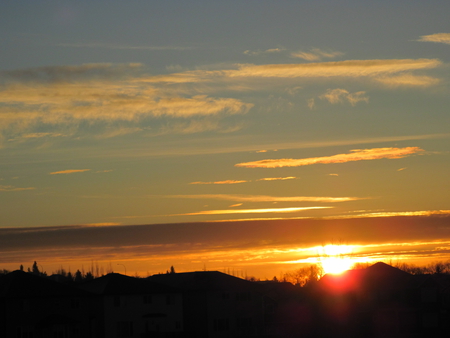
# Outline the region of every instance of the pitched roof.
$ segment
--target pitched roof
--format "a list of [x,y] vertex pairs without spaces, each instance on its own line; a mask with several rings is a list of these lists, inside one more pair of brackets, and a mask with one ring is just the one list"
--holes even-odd
[[33,274],[18,270],[6,274],[0,278],[0,297],[10,298],[19,297],[48,297],[71,296],[89,295],[88,293],[68,285],[53,281],[45,277],[41,277]]
[[194,271],[196,272],[175,273],[154,275],[147,278],[156,282],[191,291],[198,290],[207,291],[215,290],[219,291],[221,290],[225,291],[230,289],[245,290],[259,289],[261,287],[256,283],[216,271]]
[[179,292],[174,288],[166,285],[162,285],[146,279],[137,278],[115,273],[111,273],[106,275],[81,284],[79,288],[98,294],[108,295],[121,294],[138,294],[161,293],[174,293]]
[[413,276],[408,273],[384,263],[379,262],[365,269],[359,269],[349,270],[337,275],[328,274],[322,277],[318,283],[320,287],[334,291],[344,292],[359,289],[395,289],[404,288],[410,285]]

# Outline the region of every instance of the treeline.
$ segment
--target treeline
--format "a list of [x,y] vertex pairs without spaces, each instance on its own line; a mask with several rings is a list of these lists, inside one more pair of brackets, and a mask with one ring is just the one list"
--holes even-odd
[[[51,277],[59,281],[66,282],[80,282],[94,279],[105,275],[114,272],[110,263],[106,269],[97,263],[92,262],[90,266],[86,272],[83,266],[81,270],[77,269],[73,274],[70,270],[67,270],[62,267],[48,275],[46,271],[35,261],[34,262],[31,268],[29,267],[25,270],[23,265],[21,264],[19,268],[20,271],[25,271],[28,273],[43,277]],[[8,274],[12,271],[5,269],[0,269],[0,275]]]
[[[276,282],[287,282],[300,287],[304,287],[309,286],[315,283],[323,277],[324,272],[320,264],[311,264],[311,265],[288,271],[281,274],[278,279],[275,275],[271,281]],[[114,272],[111,263],[106,269],[97,263],[92,262],[88,270],[86,272],[83,266],[81,270],[77,269],[75,273],[66,270],[62,267],[51,274],[52,277],[60,281],[75,282],[81,282],[87,280],[91,280]],[[413,275],[430,274],[450,274],[450,260],[443,262],[434,262],[424,266],[420,266],[399,261],[395,262],[391,261],[387,264]],[[27,268],[26,272],[45,277],[49,277],[47,272],[39,269],[40,266],[35,260],[32,266]],[[364,269],[373,264],[367,263],[357,263],[352,266],[352,269]],[[251,281],[261,281],[257,277],[245,277],[245,279]],[[4,269],[0,269],[0,275],[6,274],[12,271]],[[176,273],[172,265],[166,274],[172,273]],[[23,265],[20,265],[20,270],[24,271]],[[134,277],[141,277],[137,275]]]

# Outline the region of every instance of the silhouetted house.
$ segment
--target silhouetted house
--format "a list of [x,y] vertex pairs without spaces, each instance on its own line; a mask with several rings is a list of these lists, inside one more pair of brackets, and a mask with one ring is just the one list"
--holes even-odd
[[87,292],[35,275],[18,270],[5,275],[0,278],[0,337],[37,338],[55,337],[72,338],[97,337],[92,333],[95,326],[99,309],[94,297]]
[[265,311],[265,315],[264,319],[266,331],[268,337],[308,337],[312,335],[314,331],[316,323],[314,321],[313,310],[309,301],[308,303],[307,294],[308,288],[303,288],[286,282],[262,281],[264,282],[257,282],[261,287],[264,297]]
[[199,338],[244,337],[261,337],[264,332],[264,301],[260,286],[256,283],[248,281],[215,271],[203,271],[199,272],[178,273],[154,275],[148,278],[153,281],[181,289],[183,293],[184,328],[186,337]]
[[150,337],[181,337],[183,333],[183,316],[182,297],[181,293],[172,287],[155,283],[150,280],[130,277],[116,273],[112,273],[82,284],[80,288],[100,296],[102,305],[100,330],[99,337],[137,337],[141,338]]
[[445,324],[443,308],[440,296],[442,288],[431,275],[412,275],[384,263],[377,263],[365,269],[350,270],[339,275],[326,275],[319,281],[315,296],[319,299],[321,320],[326,323],[322,328],[322,336],[345,337],[436,337],[443,333]]

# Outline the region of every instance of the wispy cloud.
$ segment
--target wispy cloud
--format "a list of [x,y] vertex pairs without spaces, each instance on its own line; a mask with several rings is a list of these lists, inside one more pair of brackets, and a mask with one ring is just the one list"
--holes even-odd
[[10,192],[15,191],[35,190],[37,188],[33,187],[27,187],[25,188],[12,186],[10,185],[0,185],[0,191]]
[[61,137],[66,135],[59,133],[41,132],[39,133],[30,133],[22,135],[22,137],[27,139],[36,138],[53,137]]
[[356,93],[351,93],[344,89],[338,88],[334,89],[328,89],[326,93],[318,97],[321,99],[326,100],[332,104],[341,103],[345,101],[349,102],[353,107],[359,102],[363,101],[368,103],[369,98],[366,96],[364,91],[354,92]]
[[378,82],[389,87],[393,87],[393,88],[401,86],[420,87],[427,87],[439,84],[442,80],[428,76],[423,76],[411,74],[401,74],[403,75],[389,76],[382,76],[375,79]]
[[51,172],[50,175],[61,174],[67,174],[78,173],[90,171],[92,169],[73,169],[69,170],[65,170],[61,171]]
[[280,208],[273,208],[251,209],[237,209],[227,210],[229,209],[223,210],[209,210],[191,213],[181,214],[182,215],[211,215],[232,214],[236,214],[259,213],[288,213],[302,211],[306,210],[321,209],[333,208],[331,207],[314,206],[316,207],[302,207]]
[[[0,72],[0,77],[5,83],[0,89],[0,124],[3,129],[13,126],[15,130],[25,131],[29,138],[40,138],[46,136],[60,136],[62,133],[44,133],[28,131],[36,125],[43,124],[54,126],[65,124],[75,126],[83,121],[94,123],[108,123],[116,121],[135,123],[147,118],[189,119],[195,117],[202,117],[246,113],[253,105],[234,98],[210,97],[206,95],[197,95],[195,90],[189,91],[195,95],[189,95],[186,91],[162,90],[142,81],[135,81],[142,77],[142,64],[113,65],[109,64],[87,64],[89,65],[73,66],[47,67],[4,72]],[[104,134],[104,137],[112,137],[139,131],[134,125]],[[189,132],[196,132],[199,128],[191,127]]]
[[286,78],[307,77],[324,77],[328,78],[333,77],[373,77],[407,71],[436,68],[442,64],[438,59],[392,59],[390,60],[348,60],[344,61],[302,64],[279,64],[257,65],[240,65],[237,70],[231,70],[223,71],[224,75],[231,77],[282,77]]
[[255,51],[248,50],[244,51],[244,54],[247,55],[253,56],[262,54],[279,53],[286,50],[283,48],[270,48],[272,49],[262,50],[253,50]]
[[225,180],[223,181],[205,182],[199,181],[188,183],[191,184],[207,185],[212,184],[217,184],[221,185],[226,184],[236,184],[249,182],[246,180]]
[[417,41],[428,42],[434,42],[439,43],[450,44],[450,33],[435,33],[437,34],[425,35],[421,36]]
[[409,72],[410,73],[417,70],[432,69],[441,66],[442,62],[437,59],[376,59],[372,60],[349,60],[329,62],[286,64],[265,64],[261,65],[247,64],[236,64],[233,69],[211,70],[196,70],[166,75],[150,76],[136,79],[137,82],[144,82],[155,83],[159,82],[178,83],[190,83],[207,82],[247,78],[284,78],[288,79],[297,78],[313,79],[316,78],[328,78],[330,79],[339,77],[348,78],[368,78],[372,80],[381,77],[392,76],[399,73]]
[[241,163],[235,164],[236,167],[261,168],[296,167],[321,163],[325,164],[336,163],[342,163],[354,161],[369,160],[381,159],[385,158],[390,159],[396,159],[419,153],[425,150],[418,147],[392,148],[353,149],[350,153],[321,157],[298,159],[269,159],[251,162]]
[[341,197],[319,196],[280,196],[258,195],[227,194],[201,194],[197,195],[169,195],[164,197],[171,198],[177,198],[200,199],[212,199],[225,200],[239,202],[315,202],[334,203],[352,201],[367,199],[368,198],[354,197]]
[[290,176],[288,177],[275,177],[263,178],[256,180],[259,181],[268,181],[285,180],[289,180],[296,179],[296,177]]
[[319,61],[323,59],[324,58],[332,58],[340,56],[344,55],[342,54],[344,53],[336,51],[332,52],[328,52],[321,50],[317,48],[314,48],[306,52],[304,51],[291,52],[291,57],[305,59],[303,60],[310,61]]
[[99,48],[108,49],[131,50],[145,50],[156,51],[177,50],[189,50],[193,49],[192,47],[174,46],[155,46],[135,45],[137,46],[127,45],[112,44],[102,43],[98,43],[92,42],[94,43],[60,43],[56,45],[61,47],[82,48]]
[[370,212],[353,215],[349,216],[350,215],[336,216],[331,218],[358,218],[367,217],[371,218],[384,217],[409,216],[423,216],[446,215],[450,215],[450,210],[423,210],[421,211],[409,211],[387,212]]

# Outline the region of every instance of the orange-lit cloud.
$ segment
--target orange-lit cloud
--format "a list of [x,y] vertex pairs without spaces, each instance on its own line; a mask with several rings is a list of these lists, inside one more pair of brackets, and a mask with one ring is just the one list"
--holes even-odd
[[341,52],[326,52],[321,50],[317,48],[314,48],[307,52],[301,51],[293,52],[291,53],[291,57],[304,59],[304,60],[311,61],[319,61],[324,58],[332,58],[343,55],[343,53]]
[[33,187],[27,187],[25,188],[17,187],[9,185],[0,185],[0,191],[5,191],[9,192],[14,191],[18,191],[33,190],[37,188]]
[[90,171],[92,169],[73,169],[71,170],[66,170],[54,172],[49,173],[52,175],[59,174],[67,174],[78,173]]
[[343,103],[341,102],[348,101],[353,107],[357,103],[362,101],[367,103],[369,99],[364,93],[366,92],[362,91],[351,93],[344,89],[338,88],[334,89],[328,89],[326,93],[318,97],[321,99],[326,100],[332,104]]
[[[139,64],[116,65],[106,64],[91,64],[78,66],[47,67],[5,72],[0,73],[4,84],[0,90],[0,130],[14,125],[15,130],[27,130],[40,123],[53,125],[64,124],[76,125],[82,121],[99,122],[123,121],[136,122],[147,117],[162,117],[186,119],[186,118],[215,116],[225,114],[245,113],[254,105],[232,98],[217,98],[199,94],[195,91],[162,90],[142,81],[137,72],[143,66]],[[128,127],[111,131],[101,137],[112,137],[140,131],[139,128]],[[47,133],[29,132],[24,135],[25,138],[39,138],[47,136],[62,136],[62,133]]]
[[322,209],[327,209],[333,207],[326,207],[316,206],[314,207],[302,207],[280,208],[273,208],[251,209],[244,209],[222,210],[209,210],[191,213],[180,214],[182,215],[211,215],[232,214],[236,214],[259,213],[288,213],[307,210]]
[[[448,215],[450,212],[450,210],[425,210],[423,211],[411,211],[389,212],[372,212],[351,216],[349,216],[353,218],[366,217],[385,217],[406,216],[422,216],[443,215]],[[347,216],[343,216],[344,218]]]
[[334,155],[330,156],[299,159],[269,159],[251,162],[241,163],[235,164],[236,167],[261,168],[296,167],[321,163],[325,164],[336,163],[342,163],[354,161],[368,160],[383,159],[383,158],[394,159],[402,158],[411,155],[424,151],[424,150],[418,147],[392,148],[353,149],[351,153]]
[[191,83],[220,81],[225,79],[244,78],[288,78],[333,78],[337,77],[356,78],[368,77],[372,79],[377,79],[380,77],[392,76],[397,73],[411,72],[416,70],[431,69],[442,65],[441,61],[437,59],[390,59],[386,60],[378,59],[373,60],[350,60],[331,62],[305,63],[293,64],[267,64],[263,65],[245,64],[241,64],[235,65],[236,69],[212,70],[199,70],[140,78],[134,81],[141,82],[155,83],[159,82],[178,83]]
[[228,207],[237,207],[243,205],[243,203],[239,203],[231,205]]
[[256,180],[259,181],[268,181],[283,180],[287,180],[296,179],[296,177],[290,176],[288,177],[275,177],[263,178]]
[[375,81],[382,83],[382,84],[393,88],[401,86],[420,87],[427,87],[439,84],[442,80],[428,76],[409,74],[401,74],[403,75],[387,76],[383,76],[375,78]]
[[366,199],[368,198],[352,197],[341,197],[319,196],[279,196],[257,195],[228,194],[227,194],[201,194],[197,195],[170,195],[165,197],[172,198],[178,198],[201,199],[213,199],[226,200],[240,202],[323,202],[330,203],[352,201]]
[[450,33],[435,33],[437,34],[426,35],[419,37],[421,38],[416,41],[431,42],[442,43],[446,44],[450,44]]
[[224,75],[231,77],[282,77],[286,78],[307,77],[366,77],[368,76],[373,77],[407,71],[436,68],[443,63],[436,59],[392,59],[390,60],[348,60],[344,61],[302,64],[279,64],[257,65],[240,65],[237,70],[231,70],[223,71]]
[[206,182],[199,181],[195,182],[188,183],[191,184],[201,184],[199,185],[206,184],[204,185],[213,184],[232,184],[245,183],[249,181],[243,180],[226,180],[224,181]]

